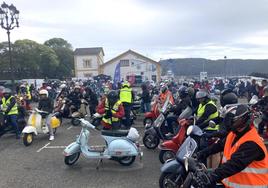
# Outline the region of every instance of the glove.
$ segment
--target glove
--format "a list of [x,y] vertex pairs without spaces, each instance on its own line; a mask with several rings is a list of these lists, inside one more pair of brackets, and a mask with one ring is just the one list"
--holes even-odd
[[216,186],[216,182],[213,178],[213,176],[209,173],[211,172],[203,171],[199,171],[195,172],[195,173],[193,177],[192,184],[195,188],[214,188]]
[[106,113],[105,117],[107,118],[111,118],[112,117],[112,113],[111,110],[107,110]]

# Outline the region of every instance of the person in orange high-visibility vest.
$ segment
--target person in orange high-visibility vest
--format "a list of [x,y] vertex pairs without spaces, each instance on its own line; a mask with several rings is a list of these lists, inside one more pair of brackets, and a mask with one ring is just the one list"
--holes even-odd
[[175,104],[173,96],[171,92],[169,91],[167,86],[163,85],[162,87],[161,85],[161,92],[159,96],[159,100],[162,106],[164,104],[168,96],[171,98],[169,99],[171,104]]
[[196,174],[193,178],[192,185],[195,187],[204,188],[215,187],[216,182],[222,182],[226,188],[268,188],[268,156],[267,149],[252,122],[250,110],[247,105],[242,104],[238,104],[228,108],[224,121],[225,125],[230,131],[225,139],[197,153],[197,158],[200,159],[205,158],[212,154],[223,151],[223,156],[222,161],[218,168],[209,172],[203,171]]

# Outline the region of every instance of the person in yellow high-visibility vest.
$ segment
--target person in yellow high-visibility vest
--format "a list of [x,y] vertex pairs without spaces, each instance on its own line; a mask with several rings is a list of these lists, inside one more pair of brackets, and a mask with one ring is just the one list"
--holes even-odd
[[205,129],[212,130],[217,130],[219,129],[219,125],[217,125],[214,127],[208,127],[209,125],[209,121],[212,120],[216,122],[220,121],[219,120],[219,113],[216,105],[209,97],[207,92],[205,91],[198,91],[196,94],[196,98],[199,102],[199,105],[196,111],[197,116],[198,118],[196,124],[197,125],[202,129],[207,128]]
[[119,92],[119,98],[120,100],[123,104],[125,112],[126,123],[126,127],[128,130],[131,126],[130,113],[131,113],[132,105],[134,98],[134,94],[132,88],[130,86],[129,82],[124,82],[122,85],[122,87]]
[[18,109],[16,100],[14,96],[13,97],[12,92],[10,89],[6,88],[5,87],[3,94],[4,92],[4,96],[1,101],[1,109],[3,112],[7,121],[6,120],[6,125],[10,124],[14,128],[16,136],[16,139],[19,139],[20,137],[20,133],[17,122],[18,113]]

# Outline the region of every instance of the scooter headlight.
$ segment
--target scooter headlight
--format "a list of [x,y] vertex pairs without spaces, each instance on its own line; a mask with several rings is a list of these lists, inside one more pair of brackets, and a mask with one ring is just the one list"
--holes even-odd
[[187,137],[188,136],[192,133],[194,127],[192,126],[193,125],[189,126],[186,133],[187,133]]

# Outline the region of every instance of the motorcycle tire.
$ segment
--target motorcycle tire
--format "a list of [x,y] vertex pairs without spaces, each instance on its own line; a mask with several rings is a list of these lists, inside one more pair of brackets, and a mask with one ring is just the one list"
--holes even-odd
[[179,182],[177,183],[175,183],[175,181],[178,177],[179,175],[180,177],[180,174],[166,173],[162,173],[159,180],[159,187],[162,188],[180,188],[183,183],[183,178],[181,177],[179,178]]
[[176,155],[173,151],[169,150],[161,150],[159,154],[159,159],[162,164],[164,164],[167,160],[172,159],[174,159]]
[[31,145],[33,141],[33,133],[24,133],[23,136],[23,143],[26,147]]
[[77,126],[80,125],[80,122],[78,118],[72,118],[71,122],[73,126]]
[[65,164],[70,166],[76,163],[80,156],[80,152],[76,152],[78,153],[75,153],[69,156],[65,156],[64,163],[65,161]]
[[159,145],[160,141],[161,140],[157,137],[151,134],[145,134],[143,138],[143,142],[144,146],[148,149],[154,149]]
[[128,156],[120,158],[119,157],[118,161],[121,165],[126,166],[130,166],[135,160],[136,156]]

